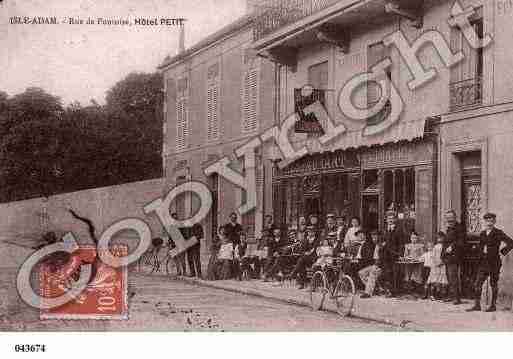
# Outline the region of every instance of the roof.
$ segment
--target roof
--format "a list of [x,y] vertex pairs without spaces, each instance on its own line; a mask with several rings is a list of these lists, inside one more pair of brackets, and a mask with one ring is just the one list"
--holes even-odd
[[242,17],[231,23],[205,38],[183,52],[173,57],[166,57],[161,65],[157,66],[160,70],[164,68],[179,62],[189,57],[196,52],[211,45],[212,44],[233,33],[243,29],[252,23],[254,19],[252,15],[246,15]]

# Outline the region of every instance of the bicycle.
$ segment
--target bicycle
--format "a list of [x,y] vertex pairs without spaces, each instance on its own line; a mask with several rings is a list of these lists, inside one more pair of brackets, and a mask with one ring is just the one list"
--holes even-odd
[[334,263],[315,271],[312,276],[310,284],[310,299],[312,310],[322,310],[327,295],[335,302],[338,314],[344,317],[350,316],[353,308],[356,291],[354,281],[344,270],[345,266],[351,260],[343,258],[335,258]]

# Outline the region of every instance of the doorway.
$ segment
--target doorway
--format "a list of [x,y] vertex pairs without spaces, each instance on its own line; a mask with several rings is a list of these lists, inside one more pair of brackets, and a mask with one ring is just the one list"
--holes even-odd
[[305,213],[308,217],[310,214],[314,214],[318,215],[320,221],[322,217],[323,217],[321,211],[321,202],[319,197],[305,197],[305,202],[304,206],[305,210]]

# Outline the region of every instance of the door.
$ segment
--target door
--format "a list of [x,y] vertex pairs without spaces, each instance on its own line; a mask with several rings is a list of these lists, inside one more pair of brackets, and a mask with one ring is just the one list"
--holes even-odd
[[316,214],[320,217],[319,218],[320,223],[323,216],[321,208],[321,202],[319,197],[306,197],[305,200],[304,205],[305,211],[305,215],[308,216],[311,214]]
[[364,195],[362,201],[363,227],[368,231],[377,230],[379,227],[379,195]]
[[476,151],[463,154],[460,158],[462,169],[461,187],[462,215],[462,224],[466,227],[467,239],[465,254],[465,259],[462,272],[462,287],[464,295],[471,296],[473,293],[473,286],[477,275],[479,254],[476,253],[479,233],[481,232],[482,200],[481,195],[482,191],[481,172],[481,151]]

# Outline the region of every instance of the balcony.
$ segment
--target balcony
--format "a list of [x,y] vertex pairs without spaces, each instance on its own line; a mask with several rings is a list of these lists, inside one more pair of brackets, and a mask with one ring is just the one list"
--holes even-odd
[[256,7],[255,11],[253,48],[259,54],[281,64],[294,68],[296,64],[298,49],[313,44],[325,43],[336,47],[346,54],[349,50],[351,30],[355,27],[367,22],[371,19],[379,19],[387,17],[405,18],[417,24],[421,23],[423,0],[269,0]]
[[295,125],[295,133],[323,133],[322,125],[320,123],[313,113],[305,114],[304,109],[308,106],[318,101],[324,106],[326,107],[326,91],[322,89],[311,89],[310,93],[305,94],[303,89],[294,89],[294,103],[295,111],[299,117],[299,121]]
[[256,22],[254,30],[254,40],[259,40],[280,28],[293,23],[301,19],[313,14],[340,1],[338,0],[271,0],[262,5],[257,8],[257,13]]
[[482,77],[476,77],[476,78],[455,82],[450,84],[450,107],[451,111],[455,111],[469,107],[480,105],[482,102]]

